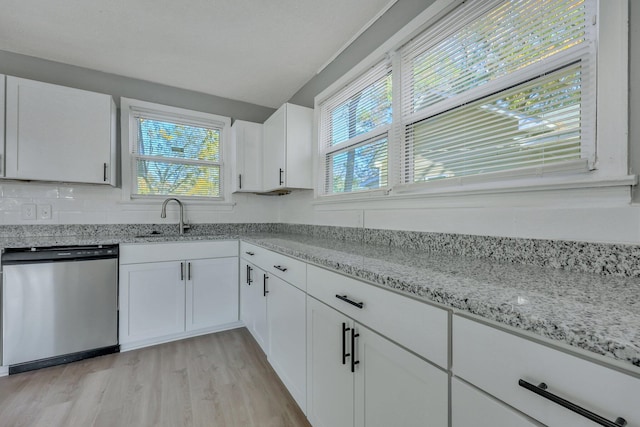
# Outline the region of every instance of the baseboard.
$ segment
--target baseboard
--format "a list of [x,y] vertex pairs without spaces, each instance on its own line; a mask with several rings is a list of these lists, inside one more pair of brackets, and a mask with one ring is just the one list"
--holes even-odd
[[125,352],[138,349],[170,342],[184,339],[234,329],[244,327],[244,323],[240,321],[230,323],[209,328],[202,329],[159,337],[126,343],[120,343],[120,352]]

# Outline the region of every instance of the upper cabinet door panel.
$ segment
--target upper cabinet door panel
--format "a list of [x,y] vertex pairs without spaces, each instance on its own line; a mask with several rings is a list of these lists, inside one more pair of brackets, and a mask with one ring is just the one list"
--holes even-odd
[[286,169],[285,149],[286,141],[286,105],[284,105],[265,121],[263,129],[264,135],[263,168],[263,187],[264,191],[270,191],[276,189],[285,187],[287,185],[285,177]]
[[13,77],[7,77],[6,104],[6,176],[10,178],[70,182],[77,182],[115,185],[115,167],[113,163],[115,148],[115,107],[111,96],[82,90]]

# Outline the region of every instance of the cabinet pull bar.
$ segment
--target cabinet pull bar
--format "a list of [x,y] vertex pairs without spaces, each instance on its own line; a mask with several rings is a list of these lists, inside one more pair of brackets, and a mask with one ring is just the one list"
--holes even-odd
[[179,263],[181,264],[180,269],[180,273],[181,281],[184,281],[184,264],[183,262]]
[[349,299],[347,295],[342,295],[336,294],[336,298],[337,298],[348,303],[357,307],[360,309],[362,309],[364,305],[364,303],[362,302],[356,302],[350,299]]
[[253,283],[253,278],[252,280],[251,274],[253,270],[248,264],[247,266],[248,270],[247,277],[247,281],[248,285],[252,285],[250,284]]
[[249,279],[249,268],[250,268],[248,264],[246,266],[246,284],[248,285],[250,284]]
[[287,268],[285,267],[283,267],[279,265],[274,265],[274,269],[275,268],[283,272],[286,272],[287,270]]
[[579,406],[554,394],[547,391],[547,386],[545,383],[541,383],[537,386],[519,378],[518,385],[551,401],[563,407],[581,415],[586,418],[600,425],[607,427],[622,427],[627,425],[626,419],[619,417],[613,422],[604,418],[601,416]]
[[239,189],[242,189],[242,176],[243,175],[239,174]]
[[107,170],[108,166],[107,163],[104,163],[103,166],[103,181],[106,182],[107,180]]
[[279,170],[279,185],[283,185],[284,184],[283,175],[284,171],[281,167]]
[[190,280],[191,280],[191,262],[188,262],[187,265],[187,279]]
[[266,297],[269,292],[267,289],[267,281],[268,277],[265,273],[263,276],[263,296]]
[[361,362],[359,360],[355,360],[356,350],[356,346],[355,341],[358,336],[359,338],[359,334],[355,332],[355,327],[351,329],[351,372],[354,373],[355,371],[355,366]]
[[255,255],[255,253],[250,251],[248,251],[244,252],[248,255],[253,256]]
[[350,329],[344,321],[342,324],[342,364],[345,365],[346,363],[346,358],[350,356],[350,353],[346,353],[346,333],[351,330]]

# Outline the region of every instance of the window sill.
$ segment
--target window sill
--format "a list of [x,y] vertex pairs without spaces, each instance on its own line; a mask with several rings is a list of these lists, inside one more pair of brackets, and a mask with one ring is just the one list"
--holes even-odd
[[479,196],[550,191],[618,187],[630,187],[637,184],[638,180],[637,175],[624,175],[605,178],[591,176],[587,174],[581,176],[557,176],[525,178],[499,182],[480,182],[464,184],[452,181],[445,185],[430,186],[429,183],[421,184],[410,184],[393,187],[385,191],[380,190],[357,195],[316,196],[313,205],[333,205],[354,203],[368,201],[382,201],[439,198],[445,197],[450,199],[472,196]]

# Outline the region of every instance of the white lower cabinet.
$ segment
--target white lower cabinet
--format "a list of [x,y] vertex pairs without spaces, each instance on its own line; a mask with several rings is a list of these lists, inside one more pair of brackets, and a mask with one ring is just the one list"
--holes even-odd
[[261,347],[265,354],[269,354],[269,339],[267,317],[266,285],[267,275],[263,270],[244,260],[241,260],[240,275],[241,275],[240,286],[240,317],[242,321]]
[[308,410],[308,418],[315,427],[338,427],[345,426],[370,427],[395,425],[400,426],[430,426],[439,427],[448,425],[448,374],[334,309],[311,297],[307,297]]
[[[629,427],[640,427],[640,379],[592,362],[585,359],[478,322],[456,315],[453,319],[452,341],[453,345],[452,374],[546,426],[578,427],[599,425],[589,418],[598,416],[605,423],[600,425],[617,425]],[[568,408],[572,404],[583,409],[584,413],[580,414]],[[494,426],[510,426],[515,424],[494,424]],[[453,407],[460,406],[454,400]]]
[[225,258],[203,259],[186,261],[187,274],[186,279],[186,330],[191,331],[218,325],[226,324],[238,321],[238,286],[234,284],[238,283],[238,257]]
[[266,354],[270,363],[301,409],[306,413],[306,361],[306,293],[299,288],[305,288],[306,274],[306,264],[299,262],[303,271],[290,277],[297,279],[297,287],[268,271],[276,266],[275,271],[285,276],[296,270],[289,267],[290,263],[295,264],[290,258],[255,247],[243,244],[242,256],[257,262],[260,267],[243,258],[241,262],[241,319]]
[[120,266],[120,335],[119,340],[121,344],[179,333],[184,330],[185,301],[185,287],[184,282],[181,278],[181,262],[157,262]]
[[[121,245],[119,292],[119,341],[124,350],[239,326],[239,303],[237,242],[213,242],[204,244],[198,243],[135,245]],[[206,255],[208,250],[213,258],[201,258],[178,260],[167,260],[179,253],[190,256]]]
[[267,292],[267,313],[269,336],[269,351],[268,356],[270,363],[302,410],[306,413],[306,294],[294,286],[275,276],[269,275],[266,280]]

